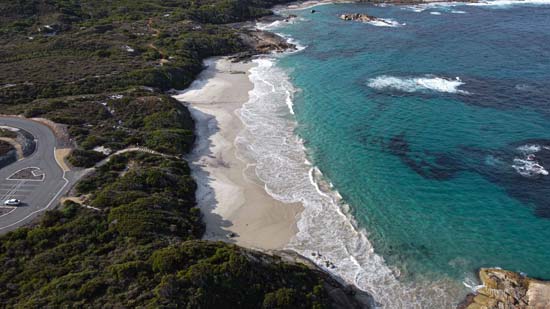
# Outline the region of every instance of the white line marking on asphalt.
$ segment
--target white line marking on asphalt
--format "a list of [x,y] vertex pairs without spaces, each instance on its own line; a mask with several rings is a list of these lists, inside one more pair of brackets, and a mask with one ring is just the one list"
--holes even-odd
[[[2,230],[10,227],[20,223],[26,220],[30,217],[37,213],[47,210],[59,196],[69,183],[68,179],[66,177],[66,173],[67,172],[63,171],[63,175],[62,177],[65,182],[61,189],[57,191],[57,192],[54,196],[49,202],[46,206],[29,214],[23,218],[6,226],[0,227],[0,230]],[[59,167],[60,167],[62,171],[63,169],[56,156],[55,155],[56,147],[54,147],[54,156],[55,160]]]
[[11,208],[11,212],[10,210],[9,212],[2,215],[0,215],[0,218],[10,214],[11,213],[17,209],[17,207],[1,206],[3,207],[0,207],[1,208],[9,208],[7,209]]
[[[7,176],[6,180],[22,180],[39,182],[43,182],[45,178],[45,173],[43,173],[39,167],[28,167],[17,170],[13,173],[8,177]],[[12,178],[12,177],[18,173],[25,170],[27,170],[30,169],[32,174],[36,177],[38,176],[42,176],[41,179],[22,179],[16,178],[18,179]],[[35,171],[37,170],[42,174],[36,175],[35,176]]]

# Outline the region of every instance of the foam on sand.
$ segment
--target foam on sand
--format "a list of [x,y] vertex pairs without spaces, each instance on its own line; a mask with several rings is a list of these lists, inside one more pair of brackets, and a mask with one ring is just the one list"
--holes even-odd
[[254,59],[255,66],[250,71],[250,78],[255,87],[249,93],[249,101],[240,109],[240,115],[245,127],[235,141],[239,156],[249,162],[256,175],[265,185],[265,190],[276,199],[285,203],[299,203],[304,207],[297,224],[299,230],[286,247],[294,250],[311,259],[320,266],[344,281],[370,293],[382,308],[444,308],[454,306],[458,291],[463,291],[463,287],[452,287],[451,280],[416,282],[412,284],[406,284],[398,281],[399,272],[387,266],[382,257],[375,252],[364,231],[358,228],[339,194],[324,177],[319,169],[309,162],[302,139],[295,134],[297,124],[292,114],[293,106],[288,104],[296,90],[290,82],[286,72],[275,65],[276,60],[269,58]]
[[427,92],[425,91],[435,92],[463,94],[468,94],[468,92],[457,88],[464,84],[459,77],[452,79],[444,78],[431,75],[427,75],[422,77],[399,77],[383,75],[369,80],[368,82],[368,86],[374,89],[381,90],[393,90],[411,93],[416,92]]

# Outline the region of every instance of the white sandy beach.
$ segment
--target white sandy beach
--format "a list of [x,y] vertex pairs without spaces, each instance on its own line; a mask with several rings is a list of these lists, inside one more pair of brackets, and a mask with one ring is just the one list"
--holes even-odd
[[[296,223],[302,208],[299,204],[285,204],[277,201],[267,194],[262,183],[248,172],[244,173],[247,163],[238,158],[234,142],[243,125],[239,117],[239,108],[248,101],[248,92],[254,88],[248,77],[248,70],[253,67],[254,63],[232,63],[225,58],[208,60],[208,69],[203,71],[190,88],[174,97],[188,105],[196,122],[197,140],[193,151],[189,157],[193,175],[198,184],[197,201],[203,213],[206,226],[205,239],[222,240],[236,243],[243,246],[262,249],[279,249],[284,247],[297,232]],[[229,233],[235,233],[233,238],[228,237]]]

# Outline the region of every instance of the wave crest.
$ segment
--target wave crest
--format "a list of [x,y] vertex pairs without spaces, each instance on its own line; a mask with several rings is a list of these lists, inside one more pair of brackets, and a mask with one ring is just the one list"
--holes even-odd
[[399,27],[407,25],[404,23],[400,23],[392,19],[386,18],[387,19],[381,18],[377,18],[376,20],[367,22],[367,24],[380,27]]
[[447,93],[466,94],[470,94],[466,91],[457,89],[465,83],[460,80],[460,78],[450,79],[427,75],[423,77],[418,77],[406,78],[383,75],[369,80],[368,85],[370,87],[379,90],[393,90],[410,93],[426,91]]

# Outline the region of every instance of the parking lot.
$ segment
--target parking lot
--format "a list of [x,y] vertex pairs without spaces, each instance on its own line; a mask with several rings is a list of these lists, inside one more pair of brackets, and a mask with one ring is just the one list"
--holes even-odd
[[[19,118],[8,118],[0,117],[0,125],[8,126],[23,129],[34,136],[36,144],[36,149],[31,155],[0,169],[0,212],[0,233],[5,233],[30,222],[45,211],[56,205],[59,199],[70,187],[73,182],[67,172],[63,171],[57,162],[55,156],[56,139],[52,131],[47,127],[39,123]],[[18,199],[22,204],[16,207],[2,205],[9,199]]]

